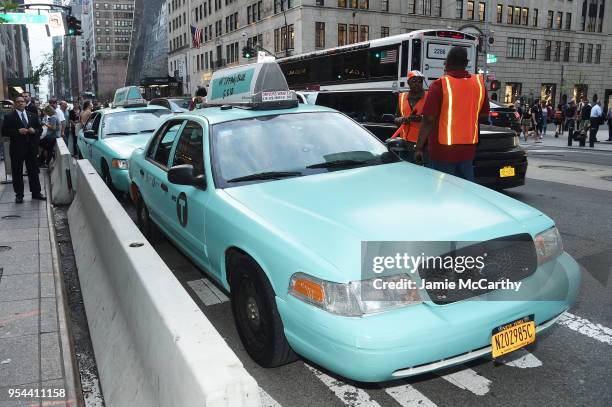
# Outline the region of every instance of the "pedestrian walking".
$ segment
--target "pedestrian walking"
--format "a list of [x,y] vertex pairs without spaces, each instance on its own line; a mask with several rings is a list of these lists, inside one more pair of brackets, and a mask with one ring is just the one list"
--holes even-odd
[[61,125],[60,134],[64,141],[67,147],[70,145],[69,135],[70,129],[70,125],[68,105],[67,101],[61,101],[59,104],[63,119]]
[[556,109],[554,115],[554,122],[556,126],[555,133],[555,138],[558,138],[560,134],[561,135],[563,134],[564,128],[563,128],[565,120],[564,116],[564,112],[563,105],[559,104]]
[[609,135],[607,141],[612,141],[612,106],[609,107],[607,115],[608,129]]
[[414,151],[418,138],[422,117],[422,113],[427,93],[423,88],[424,80],[424,75],[419,71],[414,70],[407,73],[409,92],[400,92],[398,99],[399,115],[395,120],[395,124],[400,126],[391,138],[400,137],[405,140],[408,145],[408,149],[400,154],[401,158],[406,161],[414,163]]
[[541,134],[543,121],[542,120],[542,110],[540,102],[537,98],[530,109],[530,114],[532,122],[533,129],[533,133],[531,133],[535,139],[536,143],[540,143],[542,138]]
[[594,143],[598,142],[597,138],[596,136],[600,125],[603,124],[603,114],[601,106],[601,102],[594,99],[594,105],[591,110],[590,114],[589,123],[590,127],[589,132],[589,146],[594,148]]
[[587,130],[590,124],[590,116],[592,108],[591,104],[589,102],[586,96],[582,98],[580,111],[579,116],[580,114],[579,125],[579,130],[583,131]]
[[77,146],[77,135],[78,135],[77,131],[80,121],[80,114],[81,112],[79,104],[75,104],[72,110],[70,110],[69,114],[70,130],[69,134],[70,142],[69,149],[72,156],[76,156]]
[[423,118],[415,151],[415,163],[423,163],[423,148],[427,140],[429,155],[429,167],[467,180],[474,181],[474,172],[473,165],[479,134],[479,120],[487,121],[489,114],[489,99],[482,75],[474,75],[467,72],[468,57],[466,47],[454,46],[449,50],[445,64],[445,74],[430,85],[422,112]]
[[576,123],[577,107],[575,101],[571,100],[568,105],[568,107],[565,116],[566,124],[568,132],[568,146],[571,146],[576,128]]
[[54,151],[57,141],[57,137],[59,137],[59,131],[60,125],[54,109],[49,104],[43,111],[45,115],[45,119],[43,125],[43,136],[40,142],[40,144],[42,151],[39,158],[39,163],[41,167],[48,167],[50,162],[54,155]]
[[39,142],[39,138],[42,133],[42,127],[37,116],[25,110],[26,105],[25,100],[22,96],[18,96],[15,100],[15,110],[4,118],[2,129],[2,136],[10,138],[9,152],[11,160],[11,169],[13,177],[13,188],[16,196],[15,202],[19,204],[23,203],[24,192],[23,173],[23,167],[25,162],[28,176],[30,191],[32,195],[32,199],[39,200],[46,200],[45,196],[41,194],[41,187],[39,179],[39,170],[37,160]]
[[542,99],[540,103],[541,116],[538,131],[539,129],[540,135],[540,139],[543,139],[543,136],[546,135],[548,123],[552,121],[552,113],[546,101]]

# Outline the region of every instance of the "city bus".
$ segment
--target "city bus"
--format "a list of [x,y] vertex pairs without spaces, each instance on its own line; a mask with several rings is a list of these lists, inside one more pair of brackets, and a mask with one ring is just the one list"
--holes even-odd
[[477,47],[478,38],[473,35],[457,31],[443,30],[418,30],[407,33],[283,58],[277,60],[286,77],[289,87],[295,90],[331,90],[354,89],[388,89],[401,90],[407,87],[407,71],[418,70],[423,73],[428,84],[440,77],[444,72],[444,64],[448,51],[454,46],[462,46],[467,49],[469,62],[467,70],[472,73],[476,73]]

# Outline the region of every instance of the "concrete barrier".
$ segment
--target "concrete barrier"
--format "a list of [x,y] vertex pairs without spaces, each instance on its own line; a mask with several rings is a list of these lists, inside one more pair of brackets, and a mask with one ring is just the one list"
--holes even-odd
[[52,165],[51,172],[51,195],[52,203],[56,205],[64,205],[69,204],[72,202],[74,195],[74,190],[72,181],[73,177],[73,173],[71,170],[72,157],[63,139],[58,137],[55,149],[55,158]]
[[68,213],[68,218],[89,327],[106,405],[111,407],[120,406],[258,406],[260,401],[257,383],[246,371],[239,360],[144,237],[103,182],[89,162],[80,159],[76,169],[79,189]]

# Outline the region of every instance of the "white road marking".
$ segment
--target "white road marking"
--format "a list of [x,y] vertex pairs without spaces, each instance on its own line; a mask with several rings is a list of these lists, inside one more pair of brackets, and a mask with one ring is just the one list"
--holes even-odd
[[600,324],[595,324],[588,320],[567,312],[565,312],[556,323],[567,327],[586,336],[590,337],[608,345],[612,345],[612,329],[605,327]]
[[386,393],[392,397],[397,402],[403,407],[437,407],[437,405],[412,386],[408,384],[385,388]]
[[281,405],[269,395],[266,391],[261,388],[260,389],[260,398],[261,402],[260,406],[263,407],[281,407]]
[[499,361],[503,363],[504,365],[512,367],[521,368],[519,369],[536,368],[542,366],[543,364],[536,356],[524,349],[520,349],[514,352],[513,352],[506,357],[500,359]]
[[204,278],[205,279],[201,279],[189,281],[187,283],[201,300],[207,306],[223,303],[228,301],[228,297],[222,292],[208,279]]
[[477,372],[469,368],[466,368],[460,371],[444,375],[441,375],[442,378],[462,389],[468,390],[477,395],[482,396],[489,392],[489,388],[491,384],[491,381],[484,377],[479,375]]
[[321,372],[315,368],[307,364],[304,365],[313,372],[318,379],[322,382],[343,402],[350,407],[381,407],[378,403],[370,398],[369,394],[364,390],[355,387],[333,378]]

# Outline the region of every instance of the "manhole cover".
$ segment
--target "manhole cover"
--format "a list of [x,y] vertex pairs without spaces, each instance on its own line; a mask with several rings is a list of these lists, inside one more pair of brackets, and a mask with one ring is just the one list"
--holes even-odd
[[19,215],[5,215],[7,216],[2,216],[1,219],[6,220],[18,219],[22,217]]
[[0,246],[0,252],[5,252],[11,250],[11,247],[9,246]]
[[612,181],[612,176],[604,176],[602,177],[601,178],[607,181]]
[[567,166],[549,165],[540,165],[539,168],[544,169],[550,169],[564,171],[578,172],[582,171],[586,171],[585,169],[574,167]]

